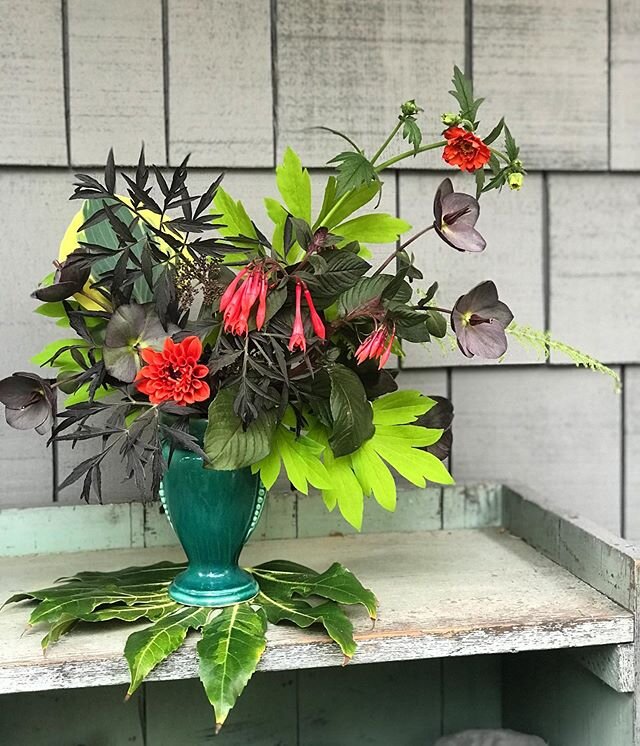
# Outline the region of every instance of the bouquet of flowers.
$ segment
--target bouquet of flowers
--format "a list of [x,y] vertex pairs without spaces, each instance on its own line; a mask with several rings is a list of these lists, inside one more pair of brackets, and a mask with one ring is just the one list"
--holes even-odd
[[[79,173],[71,199],[83,202],[64,236],[54,271],[32,295],[42,303],[36,311],[77,335],[52,342],[33,360],[56,372],[50,377],[18,372],[0,382],[0,394],[10,426],[49,433],[52,441],[96,441],[98,453],[80,462],[60,487],[82,479],[82,496],[101,495],[101,466],[109,452],[118,452],[130,478],[155,495],[167,466],[162,442],[198,453],[207,468],[229,470],[249,466],[269,489],[283,470],[296,490],[319,489],[328,509],[338,507],[347,522],[360,527],[365,497],[372,496],[388,511],[397,503],[394,471],[416,485],[452,482],[444,463],[451,441],[452,406],[445,400],[398,388],[393,372],[385,367],[391,356],[402,356],[404,345],[454,336],[462,355],[499,359],[507,349],[506,330],[514,317],[490,279],[462,294],[452,309],[437,306],[437,281],[425,292],[416,292],[413,282],[424,277],[408,248],[429,231],[456,252],[483,252],[486,243],[476,228],[482,194],[505,185],[520,190],[525,172],[516,143],[503,119],[481,138],[477,115],[482,99],[475,99],[470,81],[456,68],[453,81],[458,112],[443,114],[443,139],[424,145],[415,101],[404,102],[392,131],[375,154],[368,156],[348,137],[339,133],[349,146],[329,161],[336,171],[326,181],[320,211],[313,213],[310,175],[290,148],[275,172],[281,200],[264,199],[272,230],[265,232],[221,186],[222,175],[198,195],[189,191],[187,159],[170,174],[147,164],[142,150],[135,173],[117,172],[111,151],[101,180]],[[400,161],[439,148],[446,163],[474,176],[474,195],[456,191],[446,177],[434,194],[433,222],[411,234],[407,221],[376,210],[383,187],[383,172]],[[390,244],[387,259],[374,267],[369,245]],[[407,151],[383,160],[387,148],[397,137],[407,140]],[[204,438],[197,438],[192,421],[207,420]],[[57,390],[67,394],[64,411],[56,412]],[[500,137],[505,151],[493,147]]]

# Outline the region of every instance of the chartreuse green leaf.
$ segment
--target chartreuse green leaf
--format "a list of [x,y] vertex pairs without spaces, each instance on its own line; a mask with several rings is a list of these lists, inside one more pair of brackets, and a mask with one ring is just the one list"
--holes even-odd
[[63,616],[56,622],[52,624],[47,634],[42,638],[41,643],[42,650],[46,652],[49,646],[59,641],[61,637],[70,632],[77,623],[78,620],[73,616]]
[[364,243],[382,244],[395,242],[400,235],[410,229],[411,225],[402,219],[386,213],[373,213],[354,218],[335,227],[334,232],[341,237],[344,244],[353,241]]
[[64,347],[71,346],[76,347],[90,366],[86,352],[89,347],[88,343],[77,337],[73,338],[65,338],[49,343],[37,354],[31,358],[31,363],[43,367],[55,367],[81,371],[80,367],[74,360],[69,350],[64,351],[57,356],[53,362],[48,362],[58,351]]
[[262,410],[255,421],[245,428],[242,421],[233,408],[236,391],[232,388],[222,388],[210,405],[208,412],[208,423],[204,438],[204,450],[209,460],[207,467],[222,470],[238,469],[258,462],[269,454],[277,419],[273,410]]
[[196,646],[199,660],[199,675],[208,698],[214,708],[217,730],[223,725],[230,711],[255,671],[266,646],[265,636],[267,623],[267,618],[264,610],[260,608],[255,610],[247,603],[225,608],[218,614],[208,619],[202,630],[202,637]]
[[289,212],[293,216],[304,220],[311,224],[311,183],[308,171],[303,168],[299,156],[288,146],[284,154],[282,163],[276,167],[276,182],[278,189]]
[[325,189],[323,204],[313,229],[323,226],[330,229],[346,220],[352,214],[375,198],[381,190],[382,186],[378,180],[360,186],[352,190],[348,195],[338,201],[336,197],[337,190],[335,177],[331,176],[328,180]]
[[[71,394],[64,399],[64,406],[67,408],[79,403],[89,401],[89,390],[92,382],[88,382],[83,384]],[[116,389],[109,387],[104,387],[100,386],[94,393],[93,400],[99,400],[107,396]]]
[[264,203],[267,214],[274,224],[274,230],[271,242],[274,249],[279,256],[284,257],[284,228],[288,213],[286,209],[276,200],[272,198],[265,198]]
[[262,460],[252,465],[253,474],[260,470],[262,483],[269,490],[276,481],[283,464],[289,480],[298,491],[307,494],[309,485],[322,489],[328,488],[331,483],[329,476],[319,456],[323,451],[323,447],[305,435],[298,436],[281,422],[277,427],[273,438],[270,453]]
[[417,418],[430,410],[437,402],[415,390],[398,390],[377,398],[373,404],[374,420],[374,425],[398,425],[414,422]]
[[[258,238],[255,229],[241,201],[235,201],[222,187],[218,187],[213,200],[214,212],[222,216],[216,221],[225,226],[218,229],[221,235],[225,237],[234,237],[243,236],[249,238]],[[237,241],[237,245],[243,247],[242,241]],[[251,248],[252,244],[247,242],[247,248]]]
[[204,608],[179,606],[177,610],[171,612],[162,617],[149,627],[131,634],[126,641],[124,654],[130,668],[131,682],[126,696],[131,696],[150,672],[160,663],[179,648],[184,641],[189,630],[202,628],[207,622],[212,613],[211,608]]

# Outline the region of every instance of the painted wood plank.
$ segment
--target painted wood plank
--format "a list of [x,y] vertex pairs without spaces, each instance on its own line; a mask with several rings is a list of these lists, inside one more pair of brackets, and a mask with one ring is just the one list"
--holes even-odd
[[256,167],[273,165],[272,87],[271,76],[270,5],[268,0],[184,0],[168,4],[170,163],[177,164],[191,151],[191,164],[201,166],[231,166]]
[[633,541],[640,540],[640,461],[637,456],[640,452],[640,368],[628,366],[625,370],[625,392],[624,396],[625,418],[624,446],[625,450],[625,495],[624,516],[625,536]]
[[0,5],[0,50],[0,161],[5,164],[62,165],[67,163],[64,99],[61,3],[46,0],[33,0],[28,3],[15,3],[10,0],[1,0]]
[[447,487],[443,489],[442,517],[443,521],[442,529],[481,528],[502,525],[502,491],[496,484],[485,484],[467,485],[461,484],[453,487]]
[[635,691],[636,667],[636,655],[634,643],[625,645],[605,646],[590,648],[578,648],[568,651],[574,659],[617,692],[630,693]]
[[[240,698],[215,741],[217,746],[288,746],[296,743],[296,672],[256,673]],[[211,707],[198,680],[146,683],[145,703],[146,709],[146,743],[150,746],[200,746],[214,738],[214,723]],[[175,717],[180,712],[179,725]]]
[[161,0],[142,0],[132,3],[127,0],[113,0],[108,3],[88,3],[81,0],[71,0],[68,4],[70,124],[71,132],[71,159],[74,164],[104,164],[110,146],[114,148],[118,164],[136,164],[143,140],[148,161],[160,164],[165,163],[163,54]]
[[503,704],[504,726],[543,737],[549,744],[568,746],[631,746],[637,743],[633,734],[633,696],[617,693],[566,655],[551,652],[509,656],[504,656],[503,673]]
[[638,40],[640,33],[640,7],[635,0],[611,0],[611,57],[610,61],[611,109],[611,168],[621,170],[640,169],[640,155],[634,146],[636,133],[640,125],[640,100],[637,95],[637,82],[640,75],[640,47]]
[[126,688],[121,686],[112,687],[74,689],[0,696],[0,731],[4,743],[13,746],[82,746],[124,746],[128,744],[144,744],[144,702],[139,690],[128,703],[123,702]]
[[[608,159],[607,47],[608,41],[607,4],[598,0],[584,0],[579,3],[567,3],[562,0],[521,0],[517,3],[473,0],[473,76],[477,95],[488,98],[479,113],[488,131],[503,114],[519,142],[524,163],[530,168],[590,170],[606,168]],[[581,124],[568,126],[577,116]]]
[[[550,649],[631,642],[635,631],[632,615],[515,537],[496,529],[444,531],[254,542],[245,549],[242,561],[249,565],[281,556],[322,569],[334,561],[341,561],[377,593],[380,603],[379,618],[374,629],[363,611],[350,609],[360,647],[353,663],[365,663],[497,653],[518,650]],[[24,634],[26,609],[13,606],[0,615],[0,693],[126,682],[127,668],[121,654],[128,629],[119,626],[103,630],[102,635],[85,629],[58,643],[43,659],[39,643],[40,631]],[[49,584],[54,578],[84,569],[109,569],[179,557],[178,549],[166,548],[55,555],[37,558],[4,559],[0,590],[1,599],[21,590]],[[319,631],[272,627],[268,633],[268,647],[259,669],[267,671],[342,665],[342,657]],[[193,678],[197,669],[192,641],[154,671],[152,680]]]
[[522,369],[499,367],[493,368],[454,370],[452,378],[452,395],[456,413],[452,460],[454,477],[459,481],[487,480],[525,484],[563,508],[576,511],[617,533],[620,527],[621,452],[620,435],[620,402],[608,378],[582,370],[546,367]]
[[356,743],[371,746],[388,746],[392,744],[432,744],[440,734],[441,696],[440,661],[407,661],[380,665],[348,666],[342,669],[319,669],[299,672],[299,746],[351,746]]
[[420,370],[414,369],[412,370],[400,369],[396,379],[400,388],[417,390],[427,396],[438,396],[447,397],[447,376],[445,370],[427,369]]
[[[640,360],[640,341],[636,335],[624,333],[640,314],[640,300],[636,291],[640,276],[640,261],[633,242],[628,239],[640,229],[640,177],[633,175],[555,175],[550,177],[549,194],[551,217],[550,231],[551,271],[550,323],[553,334],[567,343],[584,350],[606,362],[634,362]],[[625,231],[611,230],[608,216],[614,212],[625,217]],[[589,298],[598,297],[598,313],[594,314]],[[553,361],[567,360],[559,355]]]
[[[480,254],[461,253],[453,249],[431,231],[412,245],[418,267],[422,269],[426,279],[416,285],[424,290],[436,279],[440,285],[436,299],[438,306],[451,309],[459,297],[480,282],[491,278],[496,283],[501,297],[511,308],[518,323],[544,329],[543,250],[543,185],[541,175],[528,175],[522,192],[491,192],[481,198],[481,212],[477,227],[487,241],[487,248]],[[433,196],[444,175],[403,173],[399,176],[400,215],[412,224],[413,230],[409,235],[433,223]],[[496,361],[469,359],[461,354],[452,338],[424,345],[407,343],[403,367],[407,368],[452,365],[458,366],[495,365]],[[511,341],[504,363],[540,362],[540,356]],[[452,179],[457,190],[475,194],[473,177],[454,175]]]
[[470,656],[470,657],[446,659],[442,661],[443,700],[442,717],[442,734],[446,735],[473,728],[499,728],[502,723],[502,689],[501,656]]
[[[451,100],[447,93],[454,63],[461,64],[464,58],[464,2],[460,0],[432,0],[428,4],[404,0],[309,0],[305,3],[285,2],[277,4],[277,149],[280,154],[288,144],[301,152],[308,165],[321,166],[342,149],[341,140],[310,127],[325,125],[346,133],[369,153],[373,153],[394,126],[401,103],[414,97],[425,109],[425,143],[438,138],[441,129],[440,112],[451,109]],[[439,156],[421,157],[403,163],[422,168],[441,163]]]
[[[53,270],[52,262],[57,256],[59,243],[76,208],[66,200],[71,192],[71,175],[64,170],[16,169],[0,170],[0,205],[30,206],[28,220],[22,209],[10,209],[6,211],[3,227],[3,239],[0,255],[8,267],[18,262],[20,271],[11,271],[11,282],[5,282],[0,298],[0,315],[2,319],[2,377],[16,371],[38,371],[29,361],[30,357],[39,352],[46,343],[65,336],[52,320],[33,314],[38,303],[29,296],[41,279]],[[10,428],[3,423],[0,432],[0,506],[17,506],[45,504],[51,502],[53,494],[52,453],[45,446],[46,438],[29,431],[18,431]]]

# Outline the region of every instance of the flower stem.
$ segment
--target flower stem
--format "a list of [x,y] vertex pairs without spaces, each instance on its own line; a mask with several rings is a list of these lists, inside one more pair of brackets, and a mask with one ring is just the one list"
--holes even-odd
[[390,254],[384,261],[374,272],[372,276],[378,276],[398,255],[402,251],[414,241],[426,233],[434,228],[434,224],[432,224],[420,231],[398,247],[395,251]]
[[386,149],[395,136],[399,130],[403,123],[400,119],[389,135],[371,159],[372,166],[378,159]]
[[511,164],[510,160],[505,154],[498,150],[494,148],[490,148],[491,152],[506,162],[506,163]]
[[376,173],[378,173],[398,162],[409,157],[413,156],[418,153],[443,147],[447,144],[447,140],[443,140],[421,146],[417,149],[412,149],[404,152],[385,161],[375,168]]
[[436,306],[419,306],[415,305],[410,308],[419,311],[438,311],[438,312],[450,315],[452,314],[452,310]]

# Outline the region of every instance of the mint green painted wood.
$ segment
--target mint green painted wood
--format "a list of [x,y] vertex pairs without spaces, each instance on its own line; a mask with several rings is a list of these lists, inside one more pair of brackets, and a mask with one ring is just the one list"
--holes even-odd
[[[160,497],[168,518],[186,553],[189,563],[187,569],[178,575],[169,587],[169,595],[175,600],[186,605],[219,607],[246,601],[256,596],[259,589],[255,579],[237,565],[241,550],[257,524],[265,501],[266,491],[260,482],[259,474],[252,474],[249,468],[225,471],[204,468],[202,459],[191,451],[175,448],[169,457],[169,444],[163,446],[164,457],[170,463],[160,487]],[[199,436],[203,434],[206,421],[197,422]]]
[[502,724],[502,689],[501,656],[478,655],[461,658],[451,658],[442,660],[442,736],[469,729],[490,728],[499,728]]
[[495,484],[462,484],[443,489],[442,527],[446,529],[479,528],[493,526],[500,526],[502,522],[502,500],[500,487]]

